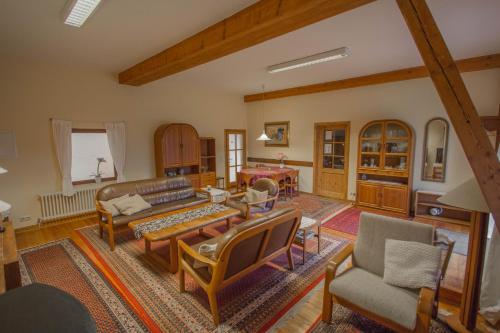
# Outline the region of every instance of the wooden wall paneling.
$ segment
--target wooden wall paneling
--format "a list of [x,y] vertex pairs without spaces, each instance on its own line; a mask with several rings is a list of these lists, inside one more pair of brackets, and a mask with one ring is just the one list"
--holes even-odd
[[[397,70],[346,79],[284,89],[249,95],[244,95],[244,101],[248,103],[270,99],[283,98],[293,96],[318,93],[322,92],[346,89],[372,85],[416,79],[430,76],[429,72],[425,66],[421,66]],[[500,54],[494,54],[477,57],[464,59],[457,61],[457,65],[460,72],[468,72],[477,71],[495,68],[500,68]]]
[[500,186],[500,163],[484,129],[482,128],[480,119],[457,67],[448,49],[425,1],[409,0],[397,0],[400,9],[424,61],[450,119],[468,159],[472,169],[490,209],[495,217],[496,225],[500,230],[500,197],[498,190]]
[[125,70],[118,75],[120,84],[141,85],[208,62],[255,45],[273,38],[369,3],[375,0],[260,0],[254,4],[217,23],[163,51]]

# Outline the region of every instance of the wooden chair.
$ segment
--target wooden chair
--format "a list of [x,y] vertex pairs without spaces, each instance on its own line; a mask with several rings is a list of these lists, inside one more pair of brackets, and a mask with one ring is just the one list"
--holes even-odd
[[282,173],[275,175],[271,178],[276,181],[279,187],[278,195],[278,199],[280,198],[284,198],[286,201],[286,183],[287,175],[285,174],[280,174]]
[[[434,229],[429,225],[363,212],[360,218],[360,226],[357,240],[355,245],[350,244],[333,257],[327,266],[326,271],[323,300],[322,320],[327,323],[331,321],[333,302],[346,307],[397,332],[429,332],[432,317],[437,315],[437,292],[426,287],[416,291],[385,284],[382,279],[384,270],[385,239],[394,239],[432,244],[436,244]],[[437,290],[441,281],[444,277],[453,248],[455,242],[449,242],[439,275]],[[337,275],[337,268],[352,254],[352,265],[343,272]]]
[[293,170],[289,172],[287,180],[285,183],[285,194],[289,194],[291,199],[293,198],[293,195],[298,194],[299,188],[299,170]]
[[[195,281],[204,289],[208,296],[211,311],[215,325],[218,325],[220,320],[216,296],[217,292],[227,286],[239,280],[268,262],[285,253],[287,254],[290,271],[294,268],[291,250],[291,245],[301,221],[301,211],[293,208],[287,208],[274,211],[256,219],[244,222],[232,228],[224,234],[195,245],[191,247],[179,239],[179,283],[181,292],[185,292],[185,272],[192,276]],[[217,244],[217,248],[210,258],[200,254],[198,250],[201,244]]]
[[278,189],[278,184],[274,180],[266,178],[262,178],[257,180],[252,188],[258,191],[268,191],[268,199],[260,201],[251,203],[245,202],[240,201],[245,195],[245,193],[240,193],[233,195],[226,199],[226,205],[241,211],[241,216],[246,219],[250,218],[252,214],[258,213],[262,213],[270,211],[274,208],[279,194]]

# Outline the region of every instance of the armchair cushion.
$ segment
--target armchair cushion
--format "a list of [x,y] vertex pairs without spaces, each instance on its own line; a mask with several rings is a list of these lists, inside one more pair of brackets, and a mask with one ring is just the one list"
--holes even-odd
[[[246,191],[245,195],[241,200],[241,202],[250,204],[268,199],[268,192],[267,190],[263,191],[260,191],[250,188]],[[264,207],[266,203],[258,205],[256,206]]]
[[436,289],[437,277],[441,261],[441,248],[436,246],[415,242],[400,241],[387,239],[385,253],[385,266],[383,282],[400,287],[419,289],[425,287],[432,289]]
[[329,287],[329,292],[361,308],[398,324],[411,330],[413,330],[416,324],[417,307],[419,295],[418,290],[414,290],[397,287],[384,283],[381,277],[377,275],[360,268],[353,267],[353,268],[334,278]]
[[[226,201],[226,205],[240,211],[242,216],[246,216],[249,206],[245,203],[238,200],[229,199]],[[261,207],[255,206],[250,206],[250,214],[263,213],[269,211],[269,210],[270,209]]]
[[432,244],[434,235],[434,231],[432,226],[411,221],[363,212],[360,218],[360,225],[353,255],[353,265],[364,269],[382,277],[384,272],[385,243],[386,239],[391,239],[418,242],[426,244]]

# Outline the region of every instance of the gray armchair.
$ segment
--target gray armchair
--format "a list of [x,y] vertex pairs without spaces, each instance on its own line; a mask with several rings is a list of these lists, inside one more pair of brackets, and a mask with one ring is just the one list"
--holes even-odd
[[[362,213],[360,219],[360,226],[357,240],[354,246],[350,245],[345,248],[333,258],[327,266],[324,291],[322,321],[331,322],[333,303],[337,303],[398,332],[429,332],[431,319],[436,312],[437,302],[436,291],[428,288],[417,290],[402,288],[383,283],[385,247],[385,239],[392,239],[417,242],[428,244],[435,244],[435,234],[432,226],[400,219],[367,213]],[[444,276],[454,243],[449,242],[438,280],[439,282]],[[352,254],[352,265],[338,276],[336,273],[337,267]]]
[[249,219],[253,214],[260,213],[264,213],[270,211],[275,207],[275,203],[278,197],[279,191],[279,184],[275,180],[266,178],[262,178],[257,180],[254,184],[253,189],[261,192],[268,191],[268,195],[267,199],[262,201],[250,203],[241,201],[245,194],[246,193],[241,193],[233,195],[226,200],[226,205],[233,208],[240,210],[241,214],[245,219]]

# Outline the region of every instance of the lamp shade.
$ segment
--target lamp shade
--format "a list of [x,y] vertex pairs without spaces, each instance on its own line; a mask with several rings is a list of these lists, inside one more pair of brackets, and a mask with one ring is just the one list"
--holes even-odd
[[265,132],[265,130],[263,130],[262,134],[255,140],[260,141],[269,141],[271,140],[267,135]]
[[8,172],[8,171],[0,166],[0,174],[3,174]]
[[456,187],[437,199],[438,202],[448,205],[469,210],[487,213],[491,212],[475,178],[472,178],[467,181]]

